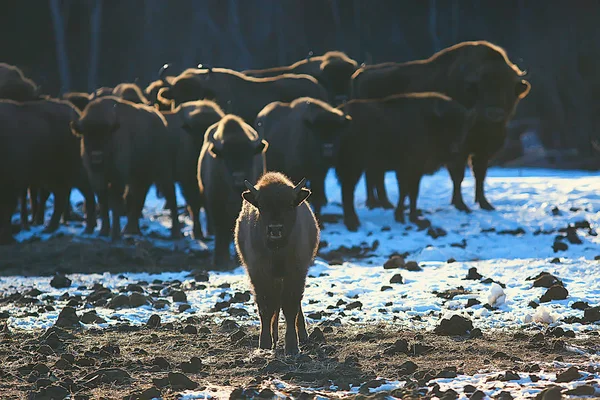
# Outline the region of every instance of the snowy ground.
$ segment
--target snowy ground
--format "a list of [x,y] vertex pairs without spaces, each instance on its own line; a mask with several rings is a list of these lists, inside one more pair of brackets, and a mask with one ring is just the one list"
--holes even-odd
[[[489,171],[486,186],[487,197],[497,210],[492,212],[483,211],[473,204],[474,180],[468,175],[463,184],[463,195],[473,214],[460,213],[450,205],[451,183],[445,170],[423,179],[418,204],[434,228],[442,228],[446,236],[436,237],[412,224],[399,224],[393,220],[393,210],[367,210],[364,205],[364,180],[357,185],[357,211],[362,224],[357,232],[348,232],[341,221],[327,224],[321,238],[327,245],[322,252],[357,246],[366,249],[363,257],[332,266],[320,256],[309,272],[303,307],[309,325],[332,322],[343,324],[385,322],[404,328],[433,330],[443,318],[459,313],[472,320],[474,327],[485,331],[512,328],[534,329],[557,326],[582,334],[600,330],[600,323],[582,323],[583,310],[571,308],[575,302],[587,302],[591,307],[600,305],[600,259],[600,235],[600,176],[596,173],[494,168]],[[179,313],[180,303],[171,303],[160,309],[150,304],[141,307],[117,309],[95,307],[97,313],[107,321],[99,327],[119,323],[144,324],[152,314],[159,314],[163,321],[185,318],[191,314],[213,316],[217,322],[233,316],[241,324],[259,324],[252,298],[229,303],[235,295],[245,294],[250,288],[243,267],[230,272],[211,272],[209,282],[197,283],[187,272],[152,275],[136,273],[84,275],[70,274],[71,288],[56,289],[50,286],[50,277],[0,276],[0,297],[34,288],[41,291],[37,299],[52,302],[56,310],[37,315],[29,305],[0,304],[0,310],[9,312],[8,325],[20,329],[46,328],[52,326],[69,296],[59,298],[65,294],[87,296],[96,282],[116,292],[131,283],[161,281],[165,286],[180,281],[191,309]],[[153,233],[156,244],[164,247],[177,246],[183,251],[207,249],[206,245],[187,238],[175,243],[159,238],[168,236],[169,218],[163,208],[164,200],[158,200],[151,192],[146,203],[143,230],[145,234]],[[492,396],[503,390],[524,396],[534,395],[555,376],[541,374],[542,380],[534,384],[525,374],[522,380],[490,384],[486,394]],[[548,272],[561,280],[568,291],[567,299],[539,303],[547,288],[533,287],[531,278],[542,272]],[[460,392],[467,383],[480,388],[491,374],[437,380],[443,390],[451,388]],[[327,179],[327,195],[330,202],[323,213],[341,215],[340,188],[331,172]],[[406,259],[417,261],[423,270],[387,269],[381,267],[393,253],[407,254]],[[385,178],[391,202],[397,199],[395,176],[390,172]],[[36,236],[45,240],[38,227],[16,236],[21,242]],[[581,244],[572,244],[564,230],[571,224],[577,226],[576,232]],[[464,279],[473,266],[483,278],[475,280]],[[557,235],[568,248],[556,252],[553,248]],[[439,293],[459,288],[452,299]],[[401,274],[403,283],[389,283],[395,274]],[[60,232],[70,235],[75,227],[61,227]],[[404,382],[391,382],[386,390],[402,386]],[[467,308],[468,299],[477,299],[480,303]],[[81,201],[80,194],[74,191],[72,201]],[[191,231],[190,221],[185,218],[187,235]],[[202,398],[199,392],[186,398]],[[531,301],[541,304],[536,308],[532,307]],[[156,296],[168,296],[166,290]]]

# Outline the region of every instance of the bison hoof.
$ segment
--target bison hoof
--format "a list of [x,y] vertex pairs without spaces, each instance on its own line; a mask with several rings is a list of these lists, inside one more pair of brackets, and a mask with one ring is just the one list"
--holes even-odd
[[495,207],[494,207],[485,199],[479,201],[480,208],[484,210],[490,211],[495,210]]
[[379,201],[373,198],[368,198],[366,201],[366,205],[369,210],[370,210],[381,207],[380,206]]
[[398,210],[394,213],[394,217],[395,221],[404,224],[405,222],[405,220],[404,211],[398,211]]
[[344,220],[345,225],[349,231],[355,232],[357,231],[360,224],[357,217],[355,216],[351,217],[349,217]]
[[293,345],[291,346],[286,346],[285,349],[285,355],[290,356],[294,356],[300,353],[299,348],[297,345]]
[[467,205],[463,202],[453,202],[454,207],[458,210],[462,212],[464,212],[468,214],[472,212],[471,211]]

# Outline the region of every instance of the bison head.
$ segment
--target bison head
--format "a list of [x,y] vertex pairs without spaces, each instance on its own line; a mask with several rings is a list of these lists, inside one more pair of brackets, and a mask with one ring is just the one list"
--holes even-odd
[[315,158],[328,166],[336,159],[339,148],[339,144],[343,133],[352,119],[349,115],[346,115],[336,110],[328,110],[312,103],[312,107],[307,112],[304,119],[304,124],[313,135],[308,135],[307,144],[315,155]]
[[[217,128],[218,123],[209,128],[207,151],[210,156],[222,162],[227,172],[229,178],[229,184],[237,191],[242,192],[245,187],[244,181],[252,176],[255,170],[255,157],[260,155],[268,150],[268,142],[258,138],[258,134],[249,126],[242,121],[232,120],[230,119]],[[217,139],[213,133],[216,129],[231,130],[225,135],[220,135]],[[245,131],[250,130],[250,135]]]
[[205,134],[208,128],[219,121],[224,115],[223,111],[215,103],[202,101],[196,102],[189,102],[181,105],[181,112],[182,128],[191,136],[197,150],[200,151],[203,144]]
[[247,190],[242,193],[242,198],[249,203],[258,209],[260,214],[260,225],[263,230],[264,236],[264,241],[267,247],[274,250],[285,246],[294,227],[297,217],[297,207],[305,201],[311,194],[310,190],[303,188],[307,178],[303,178],[296,186],[290,186],[282,182],[275,183],[263,186],[259,189],[246,180],[245,183]]
[[331,58],[321,62],[319,79],[320,83],[329,91],[329,95],[336,106],[341,104],[347,100],[350,94],[350,90],[351,78],[358,66],[356,61],[350,59],[344,55],[344,58]]
[[215,99],[215,92],[212,88],[212,83],[210,77],[211,73],[206,72],[204,73],[187,73],[173,79],[166,79],[167,86],[160,89],[157,97],[160,102],[164,104],[172,104],[173,108],[185,102],[201,99]]
[[469,107],[476,107],[479,114],[486,122],[497,123],[505,123],[511,118],[517,103],[528,95],[531,87],[530,83],[522,78],[527,74],[521,71],[515,66],[507,64],[503,57],[498,56],[488,61],[481,61],[477,63],[468,63],[460,65],[461,79],[460,97],[462,103]]

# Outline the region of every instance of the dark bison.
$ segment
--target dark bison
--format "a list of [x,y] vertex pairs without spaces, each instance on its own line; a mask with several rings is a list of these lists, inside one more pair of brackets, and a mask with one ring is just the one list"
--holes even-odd
[[[23,102],[23,103],[8,100],[0,100],[0,123],[3,127],[0,133],[0,205],[0,242],[12,242],[11,217],[17,198],[30,187],[42,188],[54,194],[54,209],[51,219],[44,231],[49,232],[55,231],[59,226],[60,216],[69,202],[70,187],[77,187],[83,194],[86,201],[87,219],[85,233],[91,233],[96,225],[94,195],[82,165],[80,153],[80,140],[72,135],[69,126],[71,120],[78,118],[79,113],[69,102],[53,99]],[[22,223],[27,224],[27,213],[25,209],[25,215],[21,215]]]
[[311,192],[303,187],[304,178],[295,187],[286,176],[277,172],[267,172],[258,182],[256,187],[246,181],[247,189],[242,195],[244,201],[235,226],[235,240],[236,250],[249,275],[260,317],[261,330],[259,344],[260,349],[275,349],[278,338],[279,312],[282,308],[286,320],[285,351],[286,355],[299,353],[298,341],[304,341],[308,337],[301,305],[308,270],[314,259],[318,248],[320,232],[315,217],[306,201]]
[[[444,93],[468,108],[476,108],[478,115],[478,119],[460,154],[447,165],[454,185],[452,203],[458,210],[469,211],[462,198],[461,187],[467,161],[471,155],[471,164],[476,183],[475,188],[475,200],[483,210],[494,210],[484,195],[484,183],[489,161],[496,152],[502,148],[506,134],[506,124],[512,117],[519,101],[528,95],[530,88],[529,82],[521,78],[526,74],[512,63],[503,49],[486,41],[472,41],[458,44],[440,51],[428,59],[397,64],[391,63],[364,67],[356,71],[352,78],[352,98],[381,98],[398,93],[434,91]],[[382,190],[379,194],[380,205],[389,205],[383,184],[383,173],[377,179]],[[371,188],[369,192],[369,202],[373,205],[377,205]]]
[[[97,98],[89,103],[80,118],[73,121],[71,127],[74,134],[82,137],[82,152],[84,164],[98,198],[102,220],[101,235],[106,236],[110,229],[112,240],[120,239],[120,217],[122,213],[122,199],[126,200],[128,219],[124,232],[130,234],[140,234],[139,217],[149,188],[153,183],[161,187],[170,207],[172,223],[172,237],[177,238],[180,234],[176,203],[173,174],[174,173],[173,144],[163,116],[152,107],[129,102],[113,96]],[[108,218],[108,210],[109,200],[113,206],[112,230]]]
[[294,181],[298,181],[304,177],[308,179],[312,193],[312,203],[316,215],[319,219],[321,208],[326,204],[325,185],[325,178],[329,168],[333,166],[337,155],[340,139],[351,118],[338,109],[333,108],[323,101],[305,97],[297,99],[290,103],[275,102],[268,105],[260,112],[255,123],[257,132],[269,142],[269,150],[266,154],[267,170],[281,172],[288,176]]
[[62,95],[62,99],[66,100],[73,104],[81,113],[92,99],[92,95],[84,92],[69,92]]
[[351,77],[358,67],[358,63],[354,60],[348,57],[345,53],[338,51],[330,51],[320,56],[312,56],[291,65],[266,69],[252,70],[242,71],[246,75],[256,77],[271,77],[283,74],[305,74],[310,75],[317,79],[329,93],[329,101],[334,104],[340,104],[348,98],[350,91],[350,87]]
[[268,104],[274,101],[290,102],[300,97],[311,97],[321,100],[327,100],[327,94],[324,88],[312,76],[287,74],[275,77],[263,78],[249,77],[232,70],[221,68],[212,68],[208,69],[189,69],[174,79],[167,78],[168,87],[159,90],[159,101],[176,106],[184,102],[200,99],[208,99],[213,100],[227,112],[241,117],[245,122],[252,124],[260,111]]
[[169,76],[169,64],[164,64],[159,71],[159,79],[152,82],[145,88],[144,92],[145,96],[148,100],[153,106],[161,111],[168,111],[172,109],[171,104],[166,104],[158,100],[158,94],[161,88],[169,86],[166,82],[167,78],[174,79],[174,76]]
[[241,194],[245,189],[244,180],[256,181],[265,171],[265,154],[269,145],[265,140],[261,140],[255,130],[239,117],[231,114],[224,117],[206,131],[204,142],[198,162],[198,178],[200,191],[204,201],[209,229],[215,232],[215,248],[213,260],[214,266],[221,268],[228,267],[231,261],[229,247],[233,239],[233,231],[236,219],[241,209]]
[[202,204],[197,176],[198,161],[204,140],[205,133],[209,127],[217,122],[225,115],[219,106],[211,101],[200,100],[184,103],[172,112],[162,112],[166,119],[171,139],[174,143],[175,157],[175,180],[179,183],[191,217],[193,221],[193,232],[196,239],[204,238],[199,218],[199,212]]
[[0,99],[9,99],[17,101],[25,101],[40,99],[40,92],[38,86],[30,79],[26,77],[18,67],[4,63],[0,63]]
[[140,104],[148,105],[152,104],[147,100],[142,91],[137,84],[133,83],[121,83],[113,88],[109,87],[102,87],[97,89],[91,96],[90,100],[93,100],[97,98],[109,96],[114,96],[133,103]]
[[342,186],[342,197],[344,212],[344,222],[349,230],[354,231],[360,225],[354,206],[354,188],[364,170],[382,173],[386,170],[395,170],[400,194],[395,214],[396,221],[404,223],[404,199],[408,195],[410,199],[410,220],[414,222],[417,218],[416,204],[421,176],[434,172],[460,152],[469,131],[472,127],[477,115],[474,110],[468,110],[459,103],[442,94],[436,93],[397,94],[380,100],[352,100],[341,107],[352,117],[351,127],[342,140],[336,170]]

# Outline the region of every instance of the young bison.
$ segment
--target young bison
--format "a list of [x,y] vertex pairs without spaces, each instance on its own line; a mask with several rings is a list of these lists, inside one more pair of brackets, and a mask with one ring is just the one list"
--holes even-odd
[[414,222],[418,219],[416,206],[421,176],[433,173],[460,151],[464,141],[476,118],[476,111],[467,109],[457,102],[444,95],[437,93],[416,93],[390,96],[380,100],[352,100],[341,107],[352,117],[351,130],[342,138],[336,171],[341,182],[345,226],[352,231],[358,230],[359,222],[354,206],[354,191],[356,184],[364,170],[380,173],[390,169],[396,172],[400,194],[395,214],[396,221],[404,223],[404,199],[408,195],[410,199],[410,221]]
[[282,308],[286,320],[285,353],[291,355],[299,353],[298,341],[307,340],[307,333],[301,305],[308,270],[314,259],[318,248],[320,232],[315,217],[306,201],[311,192],[303,187],[305,179],[301,180],[296,186],[283,174],[276,172],[268,172],[260,179],[255,187],[246,181],[247,190],[242,195],[244,202],[235,227],[235,241],[237,253],[246,269],[252,285],[260,317],[261,330],[259,345],[261,349],[275,349],[278,338],[279,312]]
[[[126,199],[128,219],[124,232],[130,234],[140,234],[139,218],[149,187],[154,183],[163,190],[170,208],[172,224],[171,234],[173,238],[178,238],[180,234],[176,203],[173,174],[174,165],[172,144],[164,117],[152,107],[133,103],[111,96],[96,99],[89,103],[80,118],[71,122],[71,128],[74,134],[82,137],[82,153],[85,166],[99,201],[102,220],[101,235],[106,237],[110,230],[112,240],[120,240],[120,217],[123,213],[122,206],[123,197]],[[113,208],[112,221],[112,230],[108,218],[108,205],[110,200]]]
[[321,209],[327,202],[325,192],[325,178],[329,168],[333,166],[338,153],[339,141],[351,118],[339,110],[333,108],[323,101],[305,97],[297,99],[290,103],[275,102],[268,105],[260,112],[255,123],[256,128],[260,135],[266,139],[270,145],[266,155],[267,171],[280,171],[295,181],[299,181],[303,176],[308,179],[312,193],[311,202],[318,220]]
[[[356,71],[352,78],[353,98],[376,99],[399,93],[434,91],[444,93],[468,108],[475,108],[479,116],[461,152],[447,164],[454,186],[452,203],[457,209],[468,212],[470,211],[463,201],[461,186],[467,161],[470,155],[475,182],[475,201],[484,210],[494,210],[484,195],[484,183],[489,161],[497,151],[502,148],[506,134],[506,124],[511,119],[520,100],[526,97],[530,89],[529,81],[522,79],[526,74],[510,61],[504,49],[486,41],[473,41],[460,43],[440,51],[428,59],[396,64],[390,63],[365,67]],[[382,190],[379,194],[379,203],[384,204],[389,203],[383,184],[383,173],[376,177]],[[377,204],[374,196],[370,193],[369,203]]]
[[[11,229],[11,216],[18,196],[22,195],[29,188],[37,188],[32,191],[32,198],[37,195],[38,189],[54,193],[54,210],[51,218],[44,232],[54,232],[59,226],[60,216],[67,207],[71,187],[77,187],[84,195],[87,214],[85,233],[92,233],[96,224],[94,195],[82,165],[80,153],[80,140],[72,135],[69,126],[71,120],[78,118],[79,112],[67,101],[52,99],[25,102],[21,103],[9,100],[0,100],[0,124],[3,128],[0,132],[0,211],[2,218],[0,222],[0,242],[4,243],[13,241]],[[22,223],[27,229],[28,217],[26,207],[21,216]]]
[[345,53],[338,51],[330,51],[320,56],[312,56],[288,66],[276,67],[267,69],[242,71],[245,75],[256,77],[271,77],[283,74],[305,74],[310,75],[317,79],[329,93],[329,101],[333,104],[340,104],[349,97],[351,77],[358,67],[358,63],[354,60],[348,57]]
[[175,179],[179,184],[187,204],[190,216],[193,221],[193,232],[196,239],[204,238],[200,223],[199,214],[202,204],[197,174],[199,156],[203,145],[205,133],[209,127],[216,123],[225,115],[219,106],[211,101],[200,100],[198,101],[184,103],[172,112],[162,112],[168,124],[171,139],[174,143],[175,157]]
[[275,77],[263,78],[248,77],[241,73],[229,69],[219,68],[211,68],[209,69],[188,69],[174,79],[166,79],[168,87],[160,89],[158,97],[160,101],[167,104],[171,103],[176,106],[184,102],[200,99],[208,99],[213,100],[228,113],[237,115],[243,119],[246,123],[253,124],[258,113],[268,104],[274,101],[291,102],[297,98],[307,96],[327,101],[327,92],[313,76],[288,74]]
[[198,162],[198,179],[200,191],[204,201],[209,229],[215,232],[215,247],[213,261],[213,265],[218,268],[225,268],[230,266],[231,261],[229,247],[233,239],[233,230],[236,218],[242,206],[240,195],[245,189],[244,180],[256,181],[265,171],[265,153],[268,147],[268,143],[260,138],[254,129],[239,117],[234,115],[226,115],[217,123],[211,126],[206,132],[204,142]]

